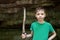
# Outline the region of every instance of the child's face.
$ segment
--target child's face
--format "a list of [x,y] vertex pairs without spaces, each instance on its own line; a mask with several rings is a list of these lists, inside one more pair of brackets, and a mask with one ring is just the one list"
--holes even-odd
[[36,18],[39,20],[40,19],[44,19],[46,15],[44,10],[40,9],[42,10],[37,10],[36,14]]

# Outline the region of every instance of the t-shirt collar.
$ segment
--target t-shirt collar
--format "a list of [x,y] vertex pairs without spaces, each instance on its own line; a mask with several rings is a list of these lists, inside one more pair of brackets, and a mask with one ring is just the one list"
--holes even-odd
[[37,23],[41,24],[45,24],[45,20],[43,23],[41,23],[37,21]]

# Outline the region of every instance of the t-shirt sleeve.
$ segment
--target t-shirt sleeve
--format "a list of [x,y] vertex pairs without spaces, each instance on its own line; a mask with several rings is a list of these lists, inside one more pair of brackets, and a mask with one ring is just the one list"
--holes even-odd
[[49,28],[50,32],[54,32],[55,31],[52,25],[50,24]]
[[30,29],[32,32],[33,30],[33,24],[31,24]]

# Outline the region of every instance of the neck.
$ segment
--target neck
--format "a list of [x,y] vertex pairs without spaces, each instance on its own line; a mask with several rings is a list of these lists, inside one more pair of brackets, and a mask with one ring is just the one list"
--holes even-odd
[[41,19],[37,21],[40,23],[44,23],[44,21],[45,20]]

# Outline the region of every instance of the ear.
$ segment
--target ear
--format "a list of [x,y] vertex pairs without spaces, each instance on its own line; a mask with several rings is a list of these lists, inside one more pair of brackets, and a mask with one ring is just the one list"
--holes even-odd
[[46,13],[45,16],[46,18]]

